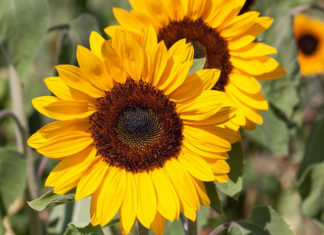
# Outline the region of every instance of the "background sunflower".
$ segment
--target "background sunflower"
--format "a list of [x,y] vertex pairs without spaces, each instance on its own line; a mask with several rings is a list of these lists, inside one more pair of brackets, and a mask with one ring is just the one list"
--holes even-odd
[[259,17],[259,13],[251,11],[238,16],[245,2],[240,0],[230,1],[214,1],[206,0],[197,2],[188,0],[184,1],[141,1],[133,0],[129,2],[134,9],[130,12],[115,7],[114,14],[121,26],[108,26],[105,31],[112,37],[115,30],[128,30],[140,38],[144,29],[151,23],[158,34],[158,39],[164,41],[168,48],[179,40],[185,38],[192,43],[195,49],[195,58],[206,57],[205,68],[216,68],[221,70],[221,77],[212,89],[223,91],[229,96],[231,101],[238,109],[236,117],[226,126],[236,130],[241,126],[248,129],[254,129],[256,124],[263,124],[263,119],[258,110],[268,110],[268,105],[267,101],[260,91],[262,86],[256,80],[269,80],[279,78],[285,74],[285,70],[272,58],[266,55],[277,53],[276,49],[262,43],[254,43],[255,37],[270,27],[273,19],[266,17]]
[[324,73],[324,21],[317,19],[309,17],[307,15],[300,13],[295,17],[294,22],[294,33],[298,47],[298,60],[300,67],[301,73],[304,75],[313,75],[320,74]]

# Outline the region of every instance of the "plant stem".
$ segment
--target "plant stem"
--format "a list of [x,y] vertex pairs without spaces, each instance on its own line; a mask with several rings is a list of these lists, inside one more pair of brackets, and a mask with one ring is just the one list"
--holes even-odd
[[138,229],[139,235],[148,235],[149,233],[149,229],[148,229],[141,224],[139,220],[138,223]]
[[[34,157],[31,149],[26,145],[27,137],[29,134],[29,130],[27,121],[27,117],[25,111],[24,94],[21,82],[17,73],[13,66],[7,57],[8,61],[9,81],[10,85],[10,89],[13,112],[19,121],[23,130],[24,130],[22,134],[17,125],[15,130],[17,142],[17,150],[22,153],[25,154],[27,162],[27,179],[26,200],[34,200],[37,196],[37,188],[34,165]],[[31,234],[36,235],[41,235],[42,233],[40,220],[37,212],[31,209],[32,208],[27,208],[29,214],[30,220],[30,230]]]
[[[9,110],[1,110],[0,113],[0,120],[6,117],[9,117],[13,119],[20,134],[19,135],[20,139],[21,137],[20,141],[22,144],[25,140],[24,135],[25,135],[23,126],[22,125],[19,120],[13,112]],[[25,148],[23,152],[27,151],[25,150]]]
[[240,226],[237,222],[232,221],[227,223],[226,223],[219,226],[210,233],[209,235],[216,235],[232,226],[237,226],[241,227]]
[[194,222],[184,217],[184,216],[181,212],[180,216],[181,222],[182,220],[185,235],[197,235],[197,218]]

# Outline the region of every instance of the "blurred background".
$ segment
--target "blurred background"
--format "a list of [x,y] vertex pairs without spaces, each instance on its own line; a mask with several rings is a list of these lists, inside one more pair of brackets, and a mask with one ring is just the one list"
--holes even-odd
[[[198,215],[198,230],[201,235],[208,234],[219,225],[227,222],[247,219],[256,205],[268,205],[275,209],[287,223],[295,235],[309,235],[324,234],[324,79],[323,75],[304,77],[300,74],[297,58],[297,46],[293,34],[293,18],[299,11],[324,20],[324,9],[310,5],[315,4],[324,7],[324,1],[296,0],[253,0],[245,9],[260,11],[261,15],[273,17],[274,22],[270,29],[258,37],[258,40],[278,48],[278,55],[273,56],[287,69],[287,74],[284,78],[274,81],[269,81],[262,84],[264,94],[270,102],[270,110],[263,113],[264,124],[251,132],[243,131],[242,146],[244,154],[236,159],[230,159],[232,179],[227,185],[218,185],[218,192],[224,213],[217,213],[209,207],[202,207]],[[94,30],[106,37],[103,30],[107,25],[117,24],[112,13],[112,7],[116,6],[126,9],[131,9],[127,0],[0,0],[0,110],[14,110],[14,104],[17,97],[23,99],[27,119],[23,125],[30,135],[47,123],[51,121],[34,110],[31,104],[31,98],[50,94],[42,79],[55,75],[54,66],[58,64],[76,64],[75,54],[77,45],[88,46],[89,33]],[[13,150],[25,148],[19,141],[14,120],[3,112],[0,116],[0,213],[0,234],[12,234],[23,235],[32,234],[29,226],[32,222],[29,209],[25,202],[24,191],[27,186],[28,171],[31,163],[36,174],[34,186],[38,195],[48,191],[43,187],[46,178],[57,162],[43,157],[34,152],[32,153],[36,160],[32,163]],[[71,220],[75,226],[86,226],[89,222],[89,199],[73,202],[40,212],[40,217],[47,234],[63,234]],[[165,234],[175,235],[184,234],[181,222],[177,221],[166,226]],[[9,79],[19,79],[23,85],[24,93],[22,97],[18,86],[15,92],[10,92]],[[120,234],[119,224],[104,228],[104,234]]]

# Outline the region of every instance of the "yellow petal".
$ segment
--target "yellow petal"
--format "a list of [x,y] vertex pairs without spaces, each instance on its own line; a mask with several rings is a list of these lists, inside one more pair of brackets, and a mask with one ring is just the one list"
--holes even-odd
[[227,174],[225,175],[215,175],[215,181],[218,183],[226,183],[228,180],[228,175]]
[[228,155],[226,153],[222,152],[213,151],[215,149],[211,149],[212,151],[209,151],[203,148],[200,148],[200,146],[194,145],[190,143],[187,141],[185,141],[184,144],[186,151],[189,151],[194,153],[200,156],[205,158],[220,159],[227,159],[228,157]]
[[234,96],[230,93],[227,94],[229,94],[231,98],[235,103],[238,108],[238,110],[244,114],[247,118],[256,123],[260,125],[263,123],[263,119],[259,112],[256,110],[247,106],[244,104]]
[[261,80],[272,80],[277,79],[282,77],[286,74],[286,70],[283,67],[279,66],[277,68],[270,72],[262,74],[263,75],[256,76],[256,79]]
[[212,168],[212,170],[215,175],[226,174],[230,172],[230,168],[226,161],[224,160],[213,160],[213,161],[209,163],[211,168]]
[[[256,80],[254,77],[242,74],[243,73],[233,73],[229,76],[230,82],[230,83],[234,84],[236,87],[245,92],[250,94],[254,94],[259,93],[262,87],[260,83],[256,81]],[[225,87],[225,91],[227,88],[228,87]]]
[[170,100],[177,102],[183,102],[198,97],[202,92],[204,88],[202,80],[196,75],[198,74],[193,73],[187,77],[180,87],[178,87],[175,91],[170,94],[169,95]]
[[33,98],[32,102],[33,106],[41,113],[45,115],[54,119],[63,120],[79,119],[88,117],[96,111],[93,108],[89,106],[88,102],[84,101],[74,101],[60,100],[55,97],[47,96],[42,97]]
[[103,160],[99,161],[90,168],[88,169],[87,173],[83,176],[82,177],[78,184],[75,196],[75,200],[79,200],[92,194],[96,191],[99,186],[99,185],[103,183],[102,181],[108,169],[109,165],[105,162]]
[[98,160],[95,156],[96,151],[90,148],[88,148],[74,155],[68,157],[59,162],[49,175],[45,183],[45,187],[54,187],[54,192],[59,194],[63,194],[67,192],[71,189],[75,187],[84,173],[92,164]]
[[232,64],[235,68],[244,72],[248,74],[255,75],[260,75],[264,73],[265,73],[265,64],[260,61],[261,60],[255,59],[244,59],[237,57],[231,56],[230,60]]
[[140,44],[139,43],[134,37],[133,35],[128,32],[120,32],[116,33],[112,40],[112,45],[115,50],[119,56],[122,67],[126,70],[129,76],[133,79],[137,81],[141,79],[142,74],[144,65],[144,54]]
[[91,84],[89,82],[81,70],[81,69],[75,66],[69,65],[57,65],[56,68],[59,75],[61,77],[65,84],[69,85],[68,86],[88,95],[94,98],[98,98],[104,95],[103,91],[100,90],[96,88]]
[[232,20],[230,24],[229,24],[223,29],[222,29],[220,33],[222,37],[227,38],[233,38],[237,36],[242,34],[255,23],[255,21],[259,15],[259,13],[254,11],[250,11],[236,17]]
[[155,50],[152,52],[150,58],[148,58],[149,63],[148,66],[148,75],[145,79],[146,82],[150,82],[151,83],[156,87],[159,82],[161,77],[164,73],[167,63],[167,49],[164,44],[165,43],[159,43]]
[[98,58],[102,59],[101,49],[103,44],[105,40],[101,35],[94,31],[92,31],[90,35],[90,37],[89,42],[92,53],[94,53]]
[[80,67],[81,69],[87,77],[93,86],[103,91],[108,91],[112,88],[113,84],[113,81],[105,69],[104,63],[94,54],[91,51],[84,47],[80,46],[77,47],[77,52],[76,56]]
[[244,47],[248,45],[255,40],[255,36],[251,35],[245,35],[243,36],[239,35],[241,36],[232,39],[228,44],[228,48],[230,51],[239,49]]
[[192,125],[187,125],[183,127],[183,132],[186,142],[186,139],[193,144],[200,146],[201,148],[203,147],[207,149],[216,149],[213,151],[223,152],[227,151],[231,149],[231,145],[229,141],[222,138],[212,132],[213,131],[211,130],[216,128],[211,126],[204,127],[206,126],[198,126],[196,127]]
[[196,210],[191,207],[191,205],[190,205],[184,201],[181,201],[180,208],[181,206],[181,211],[185,216],[187,218],[191,220],[191,221],[195,221],[196,219],[197,213],[196,215]]
[[156,213],[157,205],[157,201],[154,188],[151,177],[147,172],[142,172],[144,173],[139,173],[136,175],[138,190],[138,199],[137,216],[142,225],[146,227],[146,228],[150,228],[150,226],[155,217]]
[[151,228],[153,232],[157,235],[163,235],[165,224],[165,219],[158,213],[156,213],[155,219],[153,221],[151,225]]
[[79,131],[83,132],[87,132],[89,128],[89,120],[87,119],[77,119],[79,120],[63,121],[56,121],[51,123],[44,126],[29,138],[27,142],[31,147],[35,148],[35,149],[40,147],[47,143],[49,140],[55,138],[59,136],[65,136],[72,132]]
[[120,218],[121,222],[120,224],[122,231],[127,234],[130,233],[131,230],[136,220],[137,208],[138,195],[136,182],[134,178],[133,173],[127,172],[126,174],[127,180],[126,193],[119,212],[120,214]]
[[187,72],[190,68],[192,64],[193,56],[194,50],[193,52],[193,47],[189,44],[187,44],[185,38],[175,43],[168,51],[168,59],[166,67],[161,77],[157,86],[161,90],[166,90],[171,88],[175,89],[184,82],[187,76]]
[[200,207],[199,200],[198,196],[190,176],[188,173],[179,162],[178,160],[174,159],[170,160],[168,160],[165,164],[165,168],[168,175],[173,185],[177,192],[180,199],[180,202],[184,201],[186,203],[191,207],[196,210],[199,210]]
[[200,203],[205,206],[208,206],[210,204],[210,200],[208,196],[205,188],[204,183],[196,179],[193,179],[194,184],[198,193],[199,199],[200,199]]
[[98,209],[97,205],[98,198],[100,194],[102,189],[102,185],[99,186],[99,187],[94,193],[91,198],[90,209],[91,222],[92,226],[96,226],[100,224],[98,213],[98,210],[100,208],[100,204]]
[[203,159],[196,155],[196,156],[190,151],[191,152],[185,152],[179,156],[178,160],[189,173],[194,177],[199,180],[204,181],[212,181],[214,180],[214,176],[212,171],[208,164]]
[[219,78],[221,71],[217,69],[204,69],[196,72],[194,73],[199,77],[200,77],[203,82],[204,86],[204,90],[209,90],[213,88],[217,82]]
[[202,17],[204,14],[206,10],[207,2],[206,0],[202,0],[198,1],[194,0],[188,0],[188,14],[192,20],[195,20]]
[[159,212],[160,213],[166,218],[170,221],[172,221],[176,218],[178,217],[180,210],[180,205],[179,198],[175,191],[172,184],[169,180],[164,170],[155,169],[152,173],[152,177],[153,183],[154,184],[157,196],[157,208]]
[[45,79],[44,80],[44,81],[49,90],[55,95],[59,98],[65,100],[86,100],[92,103],[96,102],[95,101],[94,99],[86,94],[67,86],[60,77],[49,77]]
[[103,180],[104,184],[98,197],[97,205],[97,209],[100,205],[101,209],[98,212],[99,221],[102,226],[107,224],[114,216],[120,207],[125,195],[126,189],[126,173],[124,169],[120,169],[115,167],[110,167],[108,173]]
[[226,21],[224,21],[229,15],[231,19],[233,17],[235,16],[231,16],[231,14],[233,10],[234,4],[233,6],[233,1],[221,0],[219,1],[213,1],[214,7],[213,6],[214,11],[211,11],[206,21],[212,28],[216,28],[220,26]]
[[200,120],[208,118],[216,113],[223,107],[223,102],[222,104],[223,98],[226,96],[219,96],[220,92],[212,90],[208,90],[204,92],[201,95],[194,99],[190,101],[189,101],[182,105],[180,103],[177,107],[178,113],[179,113],[182,119],[189,119]]
[[128,76],[122,67],[121,63],[121,59],[113,47],[111,41],[105,41],[102,47],[102,55],[104,59],[106,67],[107,72],[111,75],[114,80],[115,81],[119,83],[124,84],[126,81],[127,76]]
[[93,143],[93,139],[91,137],[90,133],[75,131],[63,136],[62,135],[55,138],[49,140],[38,148],[37,149],[38,152],[46,156],[53,158],[65,157],[79,152],[86,148],[87,147],[92,143]]
[[268,107],[268,103],[264,96],[260,92],[255,94],[248,94],[243,91],[242,91],[232,84],[231,83],[227,85],[226,89],[228,93],[230,93],[243,103],[252,108],[253,108],[261,110],[268,110],[269,106]]
[[273,22],[273,19],[269,17],[258,17],[255,21],[254,25],[248,29],[245,33],[247,35],[251,35],[256,36],[262,33],[267,29],[270,27]]
[[247,58],[263,56],[271,54],[276,54],[277,52],[277,50],[275,48],[262,43],[252,43],[247,46],[238,50],[234,50],[230,52],[231,55],[236,56],[242,58]]
[[147,26],[139,19],[133,14],[132,14],[127,11],[120,8],[115,8],[114,6],[113,11],[113,13],[118,22],[129,31],[136,34],[140,35],[142,32],[141,28],[142,29],[145,29]]

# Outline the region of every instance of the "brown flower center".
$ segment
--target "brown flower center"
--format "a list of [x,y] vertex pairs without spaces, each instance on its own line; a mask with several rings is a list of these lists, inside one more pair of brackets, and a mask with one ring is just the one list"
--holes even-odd
[[129,78],[126,83],[117,85],[103,97],[98,99],[96,107],[97,111],[90,117],[90,130],[98,154],[110,165],[121,168],[131,172],[140,172],[162,167],[166,161],[172,158],[176,158],[180,152],[183,138],[182,131],[182,122],[176,111],[176,105],[165,96],[162,91],[158,90],[150,84],[142,81],[136,82]]
[[213,88],[217,90],[223,91],[228,81],[228,77],[231,72],[233,67],[230,61],[230,57],[228,48],[226,40],[220,36],[220,34],[214,29],[205,24],[202,19],[199,19],[194,21],[188,18],[184,18],[183,20],[179,21],[171,21],[167,26],[160,29],[158,33],[158,39],[159,41],[163,40],[167,47],[169,48],[176,42],[181,39],[186,38],[188,42],[192,42],[194,49],[194,58],[201,58],[206,57],[206,61],[205,68],[216,68],[221,70],[221,74],[219,80]]
[[318,47],[319,42],[317,38],[312,35],[308,34],[304,34],[306,35],[302,35],[297,41],[298,47],[304,55],[310,56],[311,55],[315,53]]

